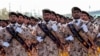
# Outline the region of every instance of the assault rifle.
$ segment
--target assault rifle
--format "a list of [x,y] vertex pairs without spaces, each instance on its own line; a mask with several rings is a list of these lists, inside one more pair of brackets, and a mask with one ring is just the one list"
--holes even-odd
[[62,49],[63,48],[59,39],[47,28],[46,24],[40,23],[42,24],[38,24],[38,25],[44,33],[48,36],[49,36],[49,37],[53,42],[57,44],[58,47]]
[[73,34],[83,45],[84,46],[88,49],[93,46],[92,45],[92,44],[90,40],[86,41],[83,39],[83,38],[76,29],[73,24],[69,24],[68,26],[69,28]]

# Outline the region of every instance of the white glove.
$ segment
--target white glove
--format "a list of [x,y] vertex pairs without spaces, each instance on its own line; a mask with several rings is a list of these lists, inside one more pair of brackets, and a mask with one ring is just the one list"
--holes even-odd
[[19,27],[17,27],[15,31],[19,33],[22,33],[23,30]]
[[53,24],[51,28],[55,31],[59,30],[58,29],[57,25],[55,24]]
[[84,24],[81,26],[84,32],[88,32],[88,28],[87,25]]
[[98,33],[97,37],[100,37],[100,33]]
[[44,41],[43,40],[41,36],[37,36],[37,40],[40,42]]
[[65,40],[68,40],[73,41],[74,40],[73,36],[69,35],[71,36],[66,37]]
[[3,42],[2,45],[6,47],[9,47],[11,45],[7,42]]

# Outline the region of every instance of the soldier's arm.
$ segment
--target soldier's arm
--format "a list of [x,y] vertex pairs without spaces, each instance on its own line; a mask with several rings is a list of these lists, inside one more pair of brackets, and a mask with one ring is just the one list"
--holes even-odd
[[46,37],[45,33],[41,30],[39,26],[37,26],[36,31],[36,37],[37,41],[42,42],[45,37]]
[[74,40],[74,36],[68,26],[68,24],[65,29],[64,36],[65,34],[65,40],[68,41],[73,41]]

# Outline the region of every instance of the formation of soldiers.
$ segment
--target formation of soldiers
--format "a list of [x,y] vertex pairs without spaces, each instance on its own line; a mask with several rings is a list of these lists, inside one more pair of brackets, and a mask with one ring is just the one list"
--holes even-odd
[[94,20],[92,16],[89,15],[86,11],[82,11],[81,9],[77,7],[73,7],[72,10],[72,17],[74,18],[63,17],[65,16],[55,13],[55,12],[48,9],[45,9],[41,12],[43,12],[43,20],[42,18],[38,18],[38,19],[34,17],[33,16],[29,17],[20,13],[10,12],[9,13],[9,20],[0,20],[0,56],[99,56],[100,54],[100,23],[100,19],[96,19]]

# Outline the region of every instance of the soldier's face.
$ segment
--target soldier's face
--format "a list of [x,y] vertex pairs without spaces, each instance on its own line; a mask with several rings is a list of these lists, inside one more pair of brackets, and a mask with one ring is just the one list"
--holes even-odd
[[56,16],[53,14],[51,14],[51,20],[54,21],[56,20]]
[[81,15],[81,12],[77,10],[73,11],[72,10],[72,15],[74,19],[79,19]]
[[28,19],[24,19],[24,23],[27,24],[29,23],[29,20]]
[[64,23],[66,21],[62,18],[61,17],[60,23]]
[[11,15],[10,17],[9,15],[9,20],[12,22],[16,22],[17,20],[17,16],[15,15]]
[[87,14],[82,13],[81,15],[81,19],[87,21],[89,21],[89,16],[88,18]]
[[24,21],[24,20],[23,16],[19,16],[18,19],[18,23],[23,23]]
[[58,15],[57,17],[57,21],[59,24],[60,20],[60,17]]
[[7,25],[8,24],[2,21],[1,24],[2,22],[1,26],[3,27],[6,27]]
[[35,20],[31,20],[31,24],[34,25],[36,24],[36,21]]
[[49,21],[50,19],[50,15],[51,17],[50,13],[43,13],[43,17],[45,21]]

